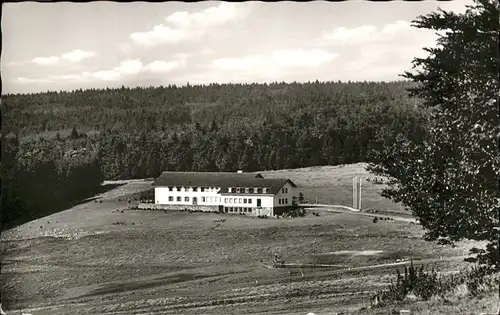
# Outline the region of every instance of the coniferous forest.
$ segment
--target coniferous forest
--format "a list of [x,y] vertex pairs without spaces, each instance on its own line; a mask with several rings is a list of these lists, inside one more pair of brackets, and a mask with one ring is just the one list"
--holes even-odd
[[417,137],[425,130],[429,115],[419,106],[420,100],[409,96],[408,90],[414,84],[407,81],[387,82],[315,82],[305,83],[239,84],[215,84],[140,88],[98,89],[2,96],[2,229],[63,209],[72,202],[91,196],[104,179],[126,179],[155,177],[165,170],[204,171],[250,171],[304,167],[316,165],[334,165],[370,161],[371,156],[399,137]]

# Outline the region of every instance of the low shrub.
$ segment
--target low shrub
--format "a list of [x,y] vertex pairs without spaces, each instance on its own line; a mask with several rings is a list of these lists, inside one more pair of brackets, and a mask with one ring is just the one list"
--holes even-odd
[[486,291],[497,287],[500,283],[498,277],[489,277],[492,273],[492,269],[484,266],[475,266],[461,270],[458,274],[444,275],[440,275],[436,269],[424,270],[424,266],[414,267],[412,260],[409,266],[404,267],[404,277],[398,269],[396,271],[396,278],[389,286],[388,290],[380,291],[372,298],[372,303],[376,306],[389,304],[405,300],[412,294],[417,298],[423,300],[427,300],[434,296],[445,298],[446,294],[454,290],[460,286],[464,286],[469,295],[476,296]]
[[283,213],[282,216],[284,218],[290,218],[303,217],[306,215],[306,211],[304,208],[300,207],[296,207],[296,208],[290,210]]

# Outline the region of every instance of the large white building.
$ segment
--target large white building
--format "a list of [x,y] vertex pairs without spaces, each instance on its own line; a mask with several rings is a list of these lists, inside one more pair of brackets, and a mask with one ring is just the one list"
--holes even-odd
[[206,211],[216,211],[228,213],[241,213],[251,215],[266,215],[271,216],[280,214],[294,206],[297,195],[296,191],[297,186],[289,179],[265,179],[261,174],[214,172],[163,172],[153,183],[155,194],[155,208],[168,209],[180,209],[185,208]]

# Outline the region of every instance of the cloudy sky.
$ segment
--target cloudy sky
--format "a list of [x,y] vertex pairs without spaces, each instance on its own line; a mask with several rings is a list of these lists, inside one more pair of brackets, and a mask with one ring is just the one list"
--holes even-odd
[[64,90],[126,86],[155,86],[171,84],[207,84],[211,82],[257,82],[325,80],[397,80],[400,73],[411,68],[411,59],[423,54],[422,47],[434,46],[435,35],[431,32],[410,27],[410,22],[419,15],[428,13],[439,8],[460,12],[473,1],[458,1],[446,2],[429,1],[415,2],[386,2],[348,1],[340,3],[319,2],[281,2],[273,3],[253,2],[235,3],[204,1],[195,3],[169,2],[155,4],[142,2],[130,3],[97,2],[85,3],[11,3],[2,5],[2,93],[25,93],[52,90]]

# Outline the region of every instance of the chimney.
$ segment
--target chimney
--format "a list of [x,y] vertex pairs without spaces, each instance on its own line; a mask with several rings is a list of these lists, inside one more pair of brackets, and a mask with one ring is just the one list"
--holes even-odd
[[237,173],[243,173],[243,171],[242,170],[238,170]]

